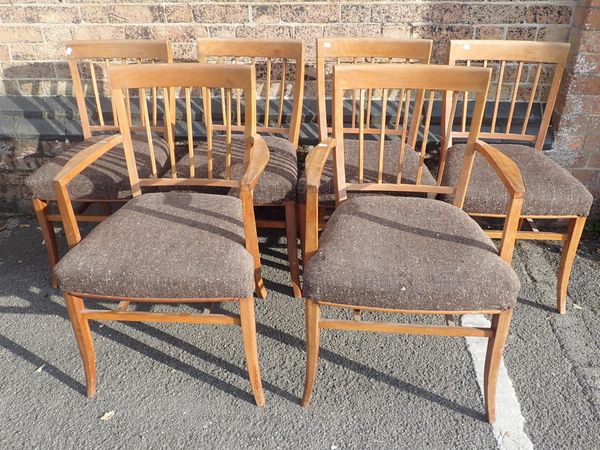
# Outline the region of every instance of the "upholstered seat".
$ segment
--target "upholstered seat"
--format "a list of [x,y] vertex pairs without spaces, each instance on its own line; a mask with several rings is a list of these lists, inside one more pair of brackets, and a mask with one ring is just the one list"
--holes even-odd
[[303,291],[306,298],[340,304],[398,309],[443,311],[505,309],[514,306],[520,285],[516,274],[499,256],[493,243],[473,220],[459,208],[437,200],[421,198],[379,196],[353,198],[343,203],[334,211],[319,242],[319,250],[309,261],[305,270]]
[[[95,200],[120,199],[131,197],[130,184],[124,153],[122,146],[118,146],[107,153],[76,177],[69,185],[69,192],[72,199],[91,199]],[[25,183],[35,198],[47,200],[56,200],[52,184],[52,180],[69,160],[80,151],[106,137],[107,136],[94,136],[67,149],[44,164],[26,179]],[[132,135],[137,165],[140,177],[147,177],[151,175],[150,152],[148,142],[145,136]],[[155,137],[153,142],[157,169],[159,175],[163,173],[168,160],[168,148],[166,142],[161,138]]]
[[174,191],[166,193],[153,193],[134,198],[98,226],[75,247],[68,252],[55,267],[55,272],[63,290],[69,292],[121,297],[154,298],[245,298],[254,295],[254,260],[245,248],[241,200],[234,197],[190,192]]
[[[269,149],[270,155],[269,162],[254,192],[254,204],[282,204],[287,201],[295,200],[297,177],[297,161],[296,150],[289,140],[272,136],[263,136]],[[225,136],[214,136],[213,141],[213,177],[220,179],[226,178],[226,143]],[[244,137],[239,135],[233,135],[231,147],[231,178],[240,179],[242,171],[244,148]],[[204,141],[194,149],[195,161],[195,177],[208,177],[207,158],[207,145]],[[177,163],[178,176],[189,177],[189,156],[185,155]],[[208,192],[215,192],[215,188],[193,188],[198,191]],[[170,176],[169,172],[164,176]]]
[[[522,215],[571,215],[588,216],[593,200],[591,193],[575,178],[563,168],[542,153],[529,146],[517,144],[499,144],[494,146],[512,159],[519,168],[524,182],[525,194]],[[506,191],[499,178],[494,176],[493,170],[481,155],[477,153],[465,199],[464,210],[470,213],[479,213],[502,214],[506,213],[507,203]],[[443,178],[443,184],[455,185],[459,175],[466,145],[453,145],[448,151],[446,166]],[[445,200],[452,202],[453,196],[445,196]]]
[[[385,141],[384,150],[383,183],[396,183],[397,179],[400,145],[400,141]],[[377,182],[379,158],[379,140],[366,140],[364,150],[364,182]],[[358,149],[359,141],[354,139],[345,139],[344,144],[344,155],[346,180],[351,183],[358,182]],[[334,173],[332,158],[326,164],[322,173],[319,195],[319,203],[324,204],[332,204],[335,200],[333,180]],[[419,154],[406,145],[404,155],[404,164],[402,172],[402,183],[415,184],[419,160]],[[298,203],[306,203],[306,178],[303,172],[298,183]],[[421,183],[429,185],[435,185],[436,181],[427,168],[424,166]],[[350,196],[366,195],[357,193],[349,193]]]

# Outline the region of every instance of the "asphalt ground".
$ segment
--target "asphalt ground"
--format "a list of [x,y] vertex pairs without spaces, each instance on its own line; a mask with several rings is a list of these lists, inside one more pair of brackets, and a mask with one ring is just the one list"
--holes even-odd
[[[284,238],[276,231],[262,235],[261,244],[268,298],[255,302],[259,351],[267,404],[262,409],[255,406],[250,393],[239,328],[177,324],[94,323],[93,330],[97,355],[98,393],[92,400],[85,397],[83,368],[60,292],[51,288],[41,235],[32,219],[0,232],[0,448],[199,448],[497,448],[510,448],[510,433],[499,443],[485,417],[482,397],[465,339],[323,331],[317,382],[310,408],[304,410],[299,404],[304,378],[304,330],[302,301],[290,297]],[[524,431],[536,448],[600,448],[600,257],[596,243],[584,243],[576,262],[569,292],[568,315],[555,314],[555,277],[560,245],[526,241],[518,245],[514,265],[523,283],[504,358],[525,422]],[[410,318],[412,322],[442,322],[435,318]],[[179,311],[194,310],[185,305],[173,307]],[[223,309],[235,312],[236,305],[225,305]]]

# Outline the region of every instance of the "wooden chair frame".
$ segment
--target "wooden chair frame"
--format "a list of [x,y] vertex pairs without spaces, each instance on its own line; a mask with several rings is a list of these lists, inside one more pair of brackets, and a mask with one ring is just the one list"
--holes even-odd
[[[219,64],[225,59],[248,58],[254,65],[257,58],[266,58],[265,107],[263,123],[257,126],[258,133],[270,133],[287,135],[288,139],[297,150],[300,131],[304,86],[304,44],[297,40],[249,39],[208,38],[197,40],[198,61],[205,64],[209,58],[215,58]],[[274,208],[284,206],[285,221],[257,219],[257,226],[261,228],[277,228],[286,230],[288,260],[294,297],[301,298],[297,242],[297,233],[298,227],[296,201],[287,201],[284,205],[274,204],[254,204],[258,208]],[[238,131],[242,130],[239,96],[236,103],[236,114],[237,124],[233,124],[232,96],[226,97],[222,89],[221,94],[222,113],[224,120],[223,124],[214,124],[212,129]],[[283,126],[285,88],[288,71],[289,60],[294,60],[295,74],[292,109],[289,128]],[[272,66],[274,58],[282,61],[281,78],[278,93],[273,93],[278,100],[277,119],[275,126],[270,123],[270,109],[272,74]]]
[[[498,85],[495,96],[491,132],[480,132],[481,139],[504,139],[533,145],[532,152],[542,150],[553,112],[570,47],[570,43],[547,42],[462,40],[455,40],[450,43],[449,59],[448,63],[453,66],[463,61],[468,65],[479,60],[486,67],[490,61],[499,61]],[[520,215],[519,226],[516,238],[522,240],[556,240],[564,242],[557,280],[557,309],[560,314],[566,313],[566,301],[569,279],[579,243],[587,217],[571,215]],[[511,132],[512,123],[520,80],[525,64],[536,64],[536,69],[523,125],[518,133]],[[543,69],[543,65],[553,65],[554,69],[540,126],[536,134],[527,134],[527,127]],[[463,138],[467,135],[464,123],[467,107],[463,106],[461,127],[458,131],[453,128],[456,107],[452,107],[448,99],[444,98],[443,130],[446,134],[440,157],[440,168],[437,180],[441,180],[444,172],[447,149],[452,145],[453,138]],[[503,131],[496,131],[496,126],[501,87],[507,63],[517,63],[516,80],[512,90],[508,121]],[[534,220],[555,220],[558,219],[567,220],[568,228],[566,232],[557,232],[539,231]],[[493,218],[505,218],[504,214],[492,214],[469,212],[472,217]],[[502,235],[498,229],[485,231],[492,238],[497,239]],[[531,231],[521,229],[526,221],[531,226]]]
[[[73,83],[73,88],[80,117],[84,140],[90,139],[95,132],[118,132],[118,125],[109,125],[105,120],[101,106],[101,96],[94,66],[95,62],[101,61],[108,67],[113,59],[127,59],[148,60],[171,63],[173,59],[171,46],[168,41],[134,40],[90,40],[86,41],[69,41],[65,42],[68,63]],[[60,214],[51,213],[51,206],[55,201],[33,197],[32,203],[43,235],[51,273],[51,283],[53,288],[58,288],[53,269],[59,259],[59,254],[53,223],[61,222]],[[85,199],[78,199],[79,206],[76,211],[78,221],[95,222],[100,222],[110,215],[111,211],[110,203],[122,203],[128,200],[113,199],[109,200]],[[82,81],[79,64],[85,60],[89,60],[88,67],[92,81],[92,87],[100,125],[91,124]],[[93,204],[98,204],[102,212],[98,214],[83,214]],[[153,114],[153,123],[157,126],[157,115],[154,109]],[[112,118],[117,118],[114,109]]]
[[[368,59],[375,65],[378,60],[382,66],[389,63],[400,62],[408,63],[412,61],[422,64],[429,64],[433,41],[427,39],[358,38],[317,38],[317,61],[316,65],[317,81],[317,118],[321,143],[331,134],[332,129],[328,124],[327,103],[328,93],[326,79],[326,66],[329,61],[334,60],[336,66],[345,64],[343,60],[351,60],[350,66],[359,63],[360,59]],[[346,131],[353,134],[380,134],[380,129],[371,125],[371,116],[373,96],[372,90],[368,90],[366,97],[359,100],[356,91],[352,92],[352,116],[351,123],[346,125]],[[305,238],[306,204],[298,204],[302,255],[305,253],[304,243]],[[366,103],[366,112],[361,122],[365,122],[362,127],[357,126],[358,104]],[[404,134],[398,121],[394,130],[388,130],[388,134],[399,136]],[[327,207],[321,206],[319,212],[321,219],[321,228],[325,228],[325,219]],[[423,105],[423,95],[417,94],[414,107],[421,109]],[[414,146],[417,137],[416,130],[411,129],[411,134],[408,144]],[[398,118],[402,113],[404,91],[398,101]]]
[[[458,184],[450,189],[456,194],[454,206],[462,207],[473,162],[476,152],[482,154],[500,178],[507,190],[509,205],[499,249],[499,256],[509,264],[512,258],[519,215],[523,200],[524,190],[520,173],[514,162],[491,146],[478,139],[490,75],[490,69],[416,65],[391,65],[379,68],[364,65],[351,67],[340,66],[335,68],[334,83],[334,138],[328,138],[309,154],[306,165],[307,187],[306,242],[306,257],[308,261],[319,248],[318,195],[321,174],[330,152],[333,152],[337,177],[337,198],[339,202],[345,201],[348,186],[343,175],[344,165],[343,142],[344,138],[343,109],[343,93],[347,89],[388,88],[400,87],[420,90],[467,91],[475,93],[475,105],[464,162]],[[508,334],[512,310],[455,311],[406,310],[342,305],[311,298],[306,298],[306,339],[307,357],[306,376],[302,403],[305,408],[309,404],[316,375],[321,329],[328,329],[452,336],[476,336],[489,338],[484,372],[485,385],[484,390],[487,416],[490,422],[495,422],[495,405],[496,383],[505,341]],[[418,325],[362,321],[360,315],[363,310],[405,314],[433,314],[447,316],[448,326]],[[491,328],[478,328],[453,325],[450,316],[472,313],[493,314]],[[354,310],[354,320],[322,319],[320,311],[323,306]],[[400,184],[373,184],[363,184],[368,190],[395,191],[405,191],[407,186]],[[412,191],[431,192],[428,188],[413,185]],[[438,192],[446,191],[447,187],[437,186]]]
[[[213,178],[139,178],[131,138],[131,128],[123,90],[128,89],[144,89],[161,88],[166,92],[178,87],[221,87],[242,90],[247,97],[245,115],[249,118],[255,118],[255,79],[254,68],[228,65],[210,66],[195,64],[158,64],[142,66],[116,67],[110,69],[112,97],[120,125],[120,133],[106,138],[82,151],[69,161],[53,181],[70,248],[77,245],[81,239],[76,217],[67,188],[69,182],[78,174],[101,156],[120,144],[124,146],[133,197],[141,195],[143,186],[158,186],[207,185],[240,188],[243,213],[245,247],[253,257],[255,270],[255,290],[258,297],[265,298],[266,292],[260,269],[260,259],[253,205],[253,190],[268,162],[269,152],[264,140],[256,133],[255,121],[248,120],[245,127],[246,145],[244,172],[241,180],[217,180]],[[65,292],[64,297],[83,361],[86,377],[88,397],[92,397],[96,390],[96,375],[93,343],[88,320],[105,320],[240,325],[242,329],[243,341],[252,389],[257,405],[262,406],[265,400],[259,371],[253,298],[118,298],[113,296],[93,295],[83,292]],[[207,303],[237,301],[240,305],[240,317],[221,314],[184,314],[133,311],[129,310],[130,302],[171,303]],[[83,302],[84,297],[119,302],[118,306],[111,310],[98,310],[86,308]],[[167,134],[170,149],[173,148],[173,134],[169,126]],[[146,120],[147,138],[151,139],[151,124]],[[164,95],[166,109],[174,96]],[[191,118],[189,101],[187,118]]]

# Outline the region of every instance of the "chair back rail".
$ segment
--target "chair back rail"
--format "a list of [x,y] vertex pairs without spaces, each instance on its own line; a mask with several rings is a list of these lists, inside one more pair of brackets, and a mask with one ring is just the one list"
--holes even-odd
[[[296,148],[298,146],[304,91],[304,49],[302,41],[290,40],[242,39],[210,38],[197,40],[199,62],[254,64],[261,75],[261,84],[257,86],[264,101],[263,118],[257,117],[257,131],[261,132],[286,135]],[[228,93],[221,89],[220,96],[223,122],[211,124],[216,131],[230,129],[237,132],[242,130],[242,100],[238,90]],[[293,99],[292,110],[289,116],[289,123],[285,120],[287,116],[284,110],[285,105],[284,100],[291,93]],[[271,107],[277,113],[271,118]],[[232,103],[235,103],[235,115],[232,110]]]
[[[317,88],[318,106],[317,110],[320,136],[322,142],[332,130],[327,121],[327,97],[331,98],[332,89],[328,89],[327,75],[332,72],[328,68],[333,64],[380,63],[411,63],[428,64],[430,59],[432,44],[432,40],[418,39],[405,40],[382,38],[318,38],[317,43]],[[371,125],[373,108],[374,92],[368,89],[362,99],[356,91],[349,93],[351,108],[350,126],[354,133],[359,133],[357,122],[364,123],[364,131],[371,133],[379,131]],[[403,106],[404,91],[396,94],[397,108],[397,118],[395,130],[389,130],[390,134],[395,135],[401,134],[399,127],[399,122]],[[357,117],[357,110],[364,110],[366,104],[363,120]],[[416,107],[422,106],[422,97],[417,95],[417,102]]]
[[[351,66],[335,66],[333,111],[334,127],[333,133],[336,141],[334,155],[337,204],[345,199],[349,191],[441,193],[446,194],[458,193],[455,203],[461,208],[470,172],[470,163],[466,165],[456,186],[429,185],[422,182],[428,150],[432,146],[429,139],[434,101],[449,93],[455,112],[458,96],[465,92],[470,92],[476,101],[468,138],[467,159],[472,160],[483,114],[491,69],[423,65],[389,64],[384,65],[358,64]],[[344,96],[347,91],[358,92],[358,182],[348,183],[345,176],[344,155],[344,139],[347,133],[354,133],[354,127],[348,127],[344,119]],[[365,100],[368,91],[381,91],[382,104],[379,126],[375,131],[367,131],[365,110],[369,110]],[[389,142],[397,143],[398,166],[396,181],[384,180],[385,151],[389,151]],[[365,174],[366,134],[372,134],[378,142],[377,169]],[[403,182],[403,174],[406,151],[417,151],[418,163],[414,184]],[[403,111],[402,126],[398,127],[399,117],[397,108],[388,108],[388,97],[391,90],[400,91],[403,101]],[[424,108],[410,110],[411,95],[424,97]],[[418,134],[422,130],[420,147],[416,149],[409,141]]]
[[[215,65],[204,65],[196,63],[182,63],[175,66],[170,64],[161,64],[112,67],[109,71],[113,100],[123,137],[133,196],[140,195],[142,187],[155,186],[197,186],[201,185],[218,187],[241,188],[241,180],[231,179],[231,147],[232,143],[231,108],[228,109],[227,125],[225,129],[226,154],[225,158],[226,172],[224,179],[216,178],[213,169],[215,156],[212,148],[213,133],[218,132],[212,125],[212,112],[209,99],[212,90],[223,91],[226,98],[230,99],[233,91],[239,91],[244,99],[244,142],[243,171],[246,170],[252,149],[252,139],[256,132],[255,114],[255,67],[229,64]],[[142,120],[149,149],[152,168],[150,178],[139,178],[131,142],[132,127],[127,109],[127,91],[140,92],[143,98],[151,90],[156,90],[158,102],[162,102],[166,117],[174,118],[174,99],[178,96],[182,98],[185,108],[186,147],[189,166],[185,172],[190,175],[183,178],[178,170],[177,156],[175,149],[174,120],[165,121],[165,138],[167,142],[171,169],[171,177],[159,178],[155,162],[156,156],[153,141],[153,128],[149,119],[146,102],[142,101]],[[195,164],[199,148],[194,138],[193,127],[203,123],[193,119],[202,118],[207,132],[206,159],[207,173],[197,173]],[[199,111],[201,104],[203,111]]]
[[[484,125],[480,134],[481,139],[501,139],[532,143],[538,151],[542,149],[550,122],[570,46],[568,43],[548,42],[463,40],[453,40],[450,45],[448,65],[474,65],[493,68],[493,75],[490,90],[491,102],[486,109]],[[464,93],[459,115],[460,124],[448,123],[451,106],[448,98],[444,99],[444,113],[445,127],[448,131],[447,140],[450,146],[453,138],[463,138],[467,136],[466,121],[469,105],[468,94]],[[530,122],[535,103],[546,103],[537,132],[530,132]],[[515,111],[520,106],[524,113],[521,124],[515,124]],[[508,110],[505,119],[500,117],[501,102],[508,102]]]
[[[161,62],[171,63],[173,59],[171,45],[169,41],[139,40],[85,40],[83,41],[69,41],[65,43],[68,63],[73,83],[73,88],[81,119],[83,135],[86,140],[95,132],[117,131],[119,129],[114,108],[112,112],[112,121],[105,117],[102,107],[101,99],[108,90],[101,89],[106,80],[107,71],[110,66],[121,64],[135,64]],[[157,91],[152,91],[152,124],[155,130],[159,129],[157,102]],[[86,91],[93,93],[94,107],[97,119],[93,116],[94,110],[90,111],[86,102]],[[137,129],[144,130],[142,101],[146,100],[140,93],[139,98],[140,122]],[[131,101],[128,95],[126,101],[128,114],[131,123]]]

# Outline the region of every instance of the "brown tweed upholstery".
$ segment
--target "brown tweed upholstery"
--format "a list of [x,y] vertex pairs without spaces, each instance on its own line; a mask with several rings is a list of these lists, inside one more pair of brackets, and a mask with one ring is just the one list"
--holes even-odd
[[383,196],[350,198],[334,211],[320,240],[319,250],[307,264],[304,274],[303,292],[306,298],[337,303],[361,306],[432,311],[506,309],[514,305],[521,285],[513,269],[498,256],[496,248],[480,227],[463,211],[449,204],[434,199]]
[[[295,199],[297,178],[297,159],[296,150],[289,140],[271,136],[263,136],[270,152],[269,161],[254,191],[254,204],[281,204],[287,201]],[[214,136],[213,141],[213,176],[220,179],[225,178],[226,172],[225,157],[226,153],[225,136]],[[242,175],[242,169],[244,149],[244,137],[240,135],[232,135],[231,179],[240,179]],[[208,177],[207,160],[207,145],[205,141],[194,149],[195,177]],[[178,175],[182,177],[189,177],[189,156],[185,155],[177,162]],[[192,188],[197,191],[227,193],[222,189],[218,192],[213,188]]]
[[[397,183],[397,178],[400,143],[396,141],[386,141],[384,153],[384,169],[383,182],[388,183]],[[364,182],[377,182],[379,155],[379,140],[366,140],[364,151]],[[344,154],[346,178],[349,183],[358,183],[358,140],[345,139],[344,144]],[[319,202],[323,204],[330,204],[335,202],[333,179],[333,162],[331,158],[326,164],[322,174],[319,192]],[[404,166],[402,176],[402,183],[415,184],[419,158],[419,154],[406,145],[405,149]],[[306,179],[303,172],[298,183],[298,203],[306,203]],[[436,181],[426,167],[424,167],[421,184],[435,185]],[[373,194],[349,193],[350,196],[360,196]]]
[[164,193],[150,193],[133,199],[99,225],[75,247],[62,258],[54,269],[63,291],[102,295],[144,298],[201,298],[246,297],[254,294],[253,259],[244,246],[242,211],[240,200],[234,197],[178,191]]
[[[130,182],[127,170],[124,152],[121,145],[108,152],[83,171],[68,184],[69,193],[72,199],[121,199],[130,197]],[[95,136],[73,146],[51,159],[38,169],[25,180],[26,185],[32,193],[33,197],[48,200],[55,200],[55,194],[52,184],[52,180],[69,160],[80,151],[106,137],[107,136]],[[138,171],[140,177],[148,177],[151,173],[150,153],[147,139],[138,135],[132,136]],[[156,163],[159,174],[163,172],[168,159],[168,148],[166,142],[161,138],[155,137],[154,144]]]
[[[522,215],[588,215],[593,201],[592,194],[575,178],[563,168],[542,153],[529,146],[516,144],[495,144],[494,146],[512,159],[520,169],[525,189],[525,197],[522,211]],[[477,153],[464,204],[464,210],[471,213],[505,214],[507,210],[507,192],[501,181],[483,157]],[[456,185],[460,172],[466,146],[462,144],[452,146],[448,151],[446,167],[443,179],[443,185]],[[442,199],[453,202],[453,196],[446,196]]]

